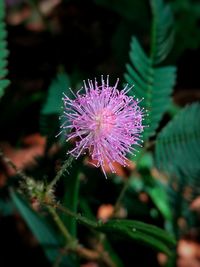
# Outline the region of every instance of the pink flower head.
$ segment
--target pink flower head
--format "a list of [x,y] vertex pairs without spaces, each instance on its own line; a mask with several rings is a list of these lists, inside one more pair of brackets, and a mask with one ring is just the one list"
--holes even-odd
[[126,93],[132,89],[127,86],[121,91],[117,89],[119,78],[113,87],[109,85],[109,76],[107,76],[106,84],[102,76],[101,85],[99,85],[96,80],[94,82],[88,79],[88,84],[84,81],[85,94],[76,93],[75,98],[73,100],[64,94],[63,100],[64,102],[64,113],[63,115],[66,119],[61,128],[72,130],[67,135],[67,141],[73,138],[76,138],[76,146],[69,153],[77,158],[88,150],[91,157],[96,163],[95,167],[101,167],[105,176],[106,176],[105,169],[106,164],[114,174],[115,173],[115,169],[112,163],[117,162],[123,166],[127,166],[127,153],[134,154],[135,149],[131,145],[140,145],[140,134],[143,130],[144,126],[142,124],[144,110],[138,105],[139,99],[135,100],[132,96],[128,96]]

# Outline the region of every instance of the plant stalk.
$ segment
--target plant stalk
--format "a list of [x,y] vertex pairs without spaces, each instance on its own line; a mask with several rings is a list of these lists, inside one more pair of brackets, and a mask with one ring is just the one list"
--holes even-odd
[[74,158],[74,157],[70,155],[69,157],[64,163],[61,168],[58,172],[54,179],[51,182],[48,186],[47,189],[47,191],[53,188],[57,183],[63,175],[64,173],[69,167],[71,165]]
[[48,208],[49,213],[51,214],[55,222],[65,238],[67,242],[71,243],[73,240],[74,242],[74,240],[63,223],[53,207],[51,206],[47,206]]

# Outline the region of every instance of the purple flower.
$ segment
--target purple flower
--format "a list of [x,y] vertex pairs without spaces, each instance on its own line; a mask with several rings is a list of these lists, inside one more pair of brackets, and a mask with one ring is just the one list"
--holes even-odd
[[102,76],[101,85],[99,85],[96,81],[88,80],[88,85],[84,80],[84,85],[85,93],[81,94],[78,92],[73,100],[64,94],[63,100],[64,102],[64,113],[65,121],[63,125],[61,126],[62,130],[67,129],[72,130],[67,135],[67,141],[74,138],[77,140],[75,148],[68,152],[77,158],[88,150],[91,157],[96,163],[95,167],[101,167],[105,176],[106,176],[105,169],[106,164],[114,174],[115,173],[115,169],[112,163],[117,162],[123,166],[127,166],[127,153],[135,154],[134,153],[136,149],[131,145],[140,145],[140,134],[143,130],[144,126],[142,124],[144,113],[144,109],[139,107],[139,100],[127,95],[127,91],[131,91],[132,87],[128,88],[128,85],[121,91],[117,89],[119,78],[113,87],[109,85],[109,76],[107,76],[106,84]]

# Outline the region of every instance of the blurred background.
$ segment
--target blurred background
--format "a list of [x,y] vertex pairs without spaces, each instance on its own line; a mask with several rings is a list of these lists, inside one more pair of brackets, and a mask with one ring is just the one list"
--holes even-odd
[[[59,71],[65,71],[70,78],[70,87],[76,90],[81,87],[83,79],[91,78],[109,74],[112,84],[118,76],[122,83],[124,79],[125,66],[129,59],[130,42],[132,36],[136,36],[147,52],[150,45],[150,36],[152,15],[148,0],[42,0],[25,1],[21,0],[5,0],[6,12],[5,17],[9,55],[8,60],[8,78],[11,83],[0,100],[0,145],[5,154],[20,168],[27,170],[27,172],[40,174],[55,172],[52,166],[59,166],[60,162],[56,160],[60,152],[57,146],[51,148],[50,154],[46,158],[46,139],[41,133],[41,110],[47,95],[48,88]],[[171,52],[165,61],[165,64],[177,66],[177,79],[173,95],[174,105],[172,111],[200,99],[200,0],[165,0],[171,6],[174,16],[175,41]],[[36,266],[40,267],[50,266],[37,242],[30,232],[20,216],[15,212],[11,203],[0,200],[0,223],[1,249],[0,266],[4,267],[11,266]],[[195,222],[192,227],[187,226],[187,219],[180,217],[178,222],[180,227],[187,230],[182,232],[177,247],[178,256],[176,263],[178,267],[200,267],[200,231],[199,227],[200,209],[200,199],[197,195],[186,208],[195,214]],[[165,266],[166,256],[155,252],[148,248],[126,242],[115,246],[125,266]],[[118,185],[113,186],[111,182],[106,180],[100,175],[98,182],[83,185],[82,194],[87,198],[90,193],[96,196],[96,200],[92,202],[93,210],[97,210],[97,217],[109,217],[109,212],[119,191]],[[136,192],[129,191],[124,202],[134,210],[131,217],[163,227],[164,220],[147,193],[140,190]],[[0,193],[3,200],[7,199],[9,185],[16,184],[15,173],[2,162],[0,178]],[[83,262],[82,267],[94,267],[99,266],[94,263]],[[126,170],[119,169],[119,176],[127,176]],[[165,125],[169,119],[167,115],[160,125]],[[94,169],[89,169],[90,175],[98,175]],[[40,173],[39,164],[45,171]],[[129,260],[134,255],[134,261]]]

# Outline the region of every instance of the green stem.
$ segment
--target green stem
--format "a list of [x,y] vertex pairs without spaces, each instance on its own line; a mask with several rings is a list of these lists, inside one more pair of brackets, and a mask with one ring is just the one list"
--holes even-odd
[[121,191],[119,195],[115,204],[113,214],[112,216],[115,216],[117,213],[120,207],[121,202],[128,188],[129,184],[129,180],[128,177],[126,181],[125,181]]
[[151,41],[152,39],[151,44],[150,53],[150,57],[152,61],[153,62],[155,54],[156,46],[156,24],[154,18],[152,24],[151,37]]
[[[122,199],[123,199],[129,186],[129,183],[130,181],[128,177],[127,179],[124,183],[120,193],[115,203],[114,208],[113,214],[112,217],[116,215],[120,207]],[[145,146],[136,161],[136,164],[137,166],[140,161],[142,157],[146,150],[146,146]],[[132,174],[139,175],[136,169],[135,169]]]
[[63,175],[64,173],[71,164],[74,158],[73,156],[70,156],[64,163],[61,168],[58,172],[54,179],[51,182],[48,186],[47,191],[53,188]]
[[[73,217],[81,223],[87,226],[94,227],[92,228],[97,228],[103,222],[95,222],[84,217],[79,214],[77,214],[62,206],[58,204],[54,203],[45,202],[42,204],[46,204],[48,208],[51,208],[49,210],[51,213],[58,226],[68,240],[73,246],[68,245],[67,247],[67,251],[68,253],[71,251],[82,257],[86,259],[97,261],[101,261],[105,263],[107,267],[117,267],[115,263],[107,252],[99,250],[93,250],[85,248],[77,242],[79,241],[74,239],[73,238],[68,232],[68,230],[66,234],[67,229],[63,228],[63,223],[61,222],[60,224],[60,219],[57,215],[55,211],[55,209],[57,209],[67,214],[68,215]],[[72,241],[78,241],[76,242],[71,243],[73,242]]]
[[70,242],[74,241],[72,237],[63,223],[59,217],[55,210],[52,206],[48,206],[48,209],[54,220],[60,230],[65,238],[67,242],[72,243]]
[[[69,178],[66,182],[66,191],[67,189],[64,199],[64,206],[68,208],[73,212],[75,213],[77,212],[78,202],[79,191],[80,181],[80,176],[79,169],[75,167],[72,173],[72,177]],[[77,228],[76,225],[77,223],[74,217],[69,216],[65,216],[64,221],[66,224],[69,231],[72,236],[76,237]]]
[[74,212],[73,212],[67,208],[57,203],[52,203],[47,202],[43,203],[47,205],[55,208],[70,216],[74,217],[76,220],[83,224],[87,226],[90,226],[94,228],[98,227],[101,222],[96,222],[89,219],[85,217],[84,217],[81,215]]

